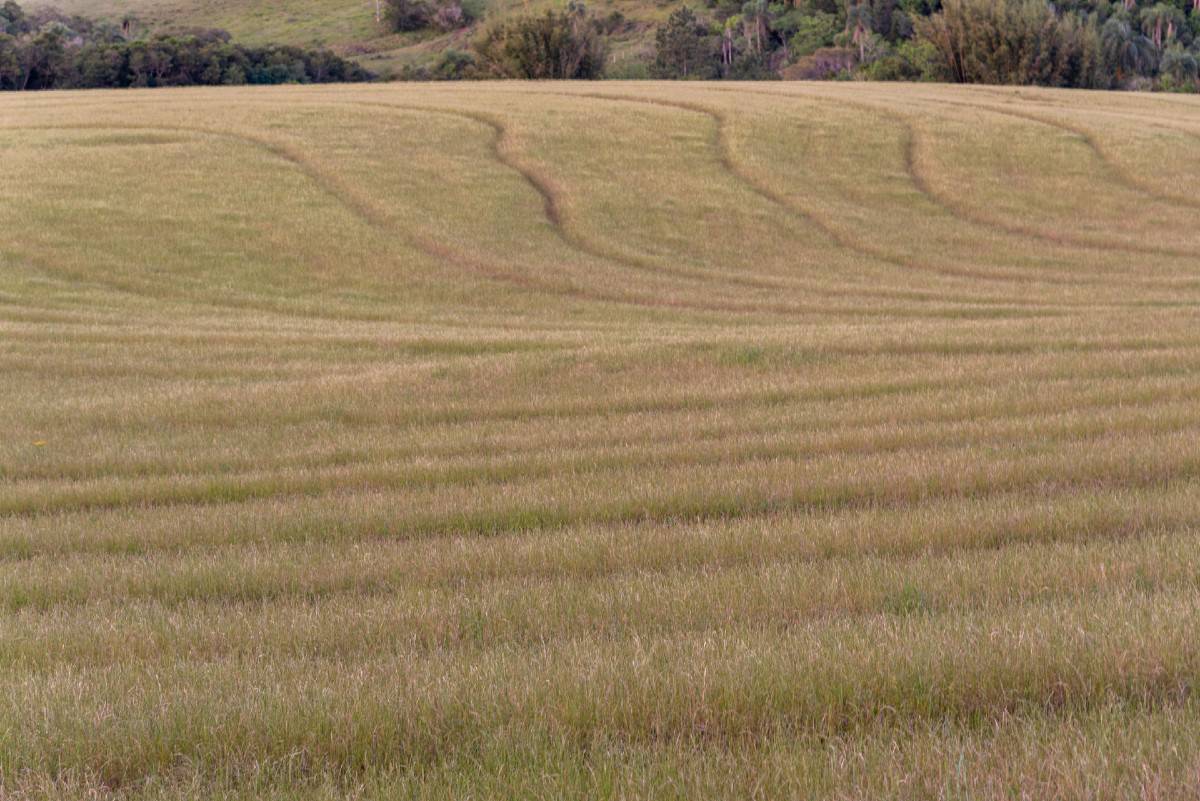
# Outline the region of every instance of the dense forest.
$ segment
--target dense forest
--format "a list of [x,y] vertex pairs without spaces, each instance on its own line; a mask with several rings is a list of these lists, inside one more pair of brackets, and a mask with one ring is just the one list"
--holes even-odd
[[228,33],[218,30],[200,30],[171,35],[146,35],[134,19],[126,19],[120,24],[107,24],[51,11],[26,12],[13,0],[0,4],[0,90],[30,90],[60,88],[134,87],[261,84],[361,81],[372,77],[360,67],[329,52],[288,46],[248,47],[232,42]]
[[[616,11],[597,16],[578,0],[568,0],[562,9],[522,15],[489,15],[486,0],[385,0],[387,26],[398,32],[466,30],[469,46],[445,50],[435,60],[408,68],[398,77],[421,80],[489,78],[834,79],[932,81],[1195,92],[1200,89],[1200,0],[829,0],[700,0],[701,5],[677,7],[656,29],[641,31],[653,46],[615,56],[609,42],[635,25]],[[218,29],[162,33],[145,32],[135,19],[104,23],[45,10],[27,13],[13,0],[0,4],[0,89],[25,89],[358,81],[372,77],[361,67],[330,52],[288,46],[246,47]]]
[[[624,25],[619,13],[596,17],[572,0],[564,11],[513,19],[485,28],[471,52],[448,51],[437,64],[409,75],[415,78],[508,77],[527,78],[573,78],[758,79],[772,78],[898,80],[1196,91],[1200,45],[1200,0],[1065,0],[1055,3],[1039,0],[708,0],[703,7],[679,7],[654,33],[655,48],[642,59],[605,59],[605,36]],[[475,0],[389,0],[392,24],[402,31],[428,26],[467,26],[482,13]]]

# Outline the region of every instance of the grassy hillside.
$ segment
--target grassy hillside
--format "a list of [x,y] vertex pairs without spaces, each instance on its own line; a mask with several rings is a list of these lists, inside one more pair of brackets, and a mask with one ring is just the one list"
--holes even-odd
[[[237,40],[248,44],[278,43],[328,47],[344,55],[350,55],[375,72],[386,73],[405,64],[426,61],[449,46],[465,47],[464,37],[470,37],[473,32],[393,34],[375,20],[374,0],[276,0],[267,4],[257,0],[211,0],[201,3],[183,0],[27,0],[28,7],[51,6],[72,14],[105,20],[118,20],[131,13],[155,30],[175,30],[187,28],[221,28],[230,31]],[[640,0],[599,0],[588,7],[605,14],[620,10],[633,22],[632,29],[613,39],[616,54],[645,46],[652,38],[651,24],[664,18],[675,4],[668,2],[656,4]],[[489,13],[496,16],[563,5],[555,0],[495,0],[488,4]]]
[[54,0],[50,5],[69,13],[102,19],[117,19],[130,14],[157,28],[216,27],[228,30],[239,40],[254,44],[280,42],[301,45],[334,45],[368,40],[378,37],[381,32],[374,23],[373,4],[367,0],[282,0],[265,4],[257,0],[211,0],[201,3],[190,0]]
[[1176,97],[858,84],[721,85],[604,83],[125,91],[0,96],[0,424],[0,798],[1192,798],[1200,765],[1200,333],[1196,330],[1200,102]]

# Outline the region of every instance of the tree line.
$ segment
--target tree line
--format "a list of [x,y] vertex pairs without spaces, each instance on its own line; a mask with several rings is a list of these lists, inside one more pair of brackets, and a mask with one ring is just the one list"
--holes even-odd
[[250,47],[233,42],[228,33],[218,30],[201,30],[172,35],[138,36],[136,21],[128,17],[119,26],[49,11],[27,13],[13,0],[6,0],[0,7],[0,90],[33,90],[63,88],[98,88],[341,82],[369,80],[372,76],[360,67],[327,51],[285,46]]
[[[1200,0],[701,0],[703,6],[679,6],[653,32],[653,47],[616,58],[609,44],[614,36],[643,36],[644,30],[615,11],[603,17],[590,13],[580,0],[537,14],[487,18],[485,0],[380,0],[389,26],[398,31],[475,29],[468,48],[445,50],[435,62],[406,68],[400,77],[414,79],[521,78],[531,79],[612,78],[710,79],[764,79],[777,78],[901,80],[1189,91],[1200,91]],[[359,66],[326,51],[286,46],[249,47],[233,42],[223,30],[201,30],[165,35],[145,35],[129,18],[118,25],[44,11],[27,13],[13,0],[0,3],[0,89],[28,89],[361,81],[373,77]]]
[[[448,50],[436,64],[411,69],[404,77],[423,79],[507,77],[518,78],[583,78],[752,79],[774,78],[898,80],[1193,91],[1200,91],[1200,0],[806,0],[704,0],[703,6],[680,6],[654,32],[654,47],[637,58],[609,58],[608,36],[630,30],[631,24],[615,12],[603,18],[589,14],[579,0],[569,0],[566,9],[484,23],[470,50]],[[388,0],[388,17],[397,31],[470,26],[484,17],[480,0]]]
[[711,0],[701,15],[688,8],[678,9],[656,33],[656,49],[648,73],[662,78],[748,78],[780,75],[793,78],[932,81],[1109,89],[1117,88],[1200,91],[1200,0],[1164,0],[1153,3],[1136,0],[929,0],[797,0],[775,3],[764,0]]

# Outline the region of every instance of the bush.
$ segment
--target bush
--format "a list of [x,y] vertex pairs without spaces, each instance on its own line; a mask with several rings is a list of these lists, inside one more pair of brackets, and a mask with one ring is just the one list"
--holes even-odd
[[488,29],[475,44],[482,72],[494,77],[536,79],[592,79],[602,77],[607,50],[597,22],[583,11],[581,6],[573,6],[566,12],[547,11],[544,15],[523,17],[498,24]]
[[1189,89],[1195,86],[1200,69],[1196,56],[1176,44],[1165,51],[1161,60],[1160,69],[1160,82],[1164,82],[1163,88],[1176,91]]
[[27,43],[26,47],[38,48],[34,59],[26,56],[19,62],[28,66],[16,82],[10,77],[5,66],[4,43],[0,41],[0,88],[50,89],[54,88],[157,87],[165,86],[265,84],[361,81],[371,77],[361,68],[325,51],[310,51],[294,47],[248,48],[219,41],[202,42],[193,38],[161,37],[130,42],[88,43],[68,50],[49,45],[40,37]]
[[389,26],[396,32],[409,32],[434,28],[444,31],[450,31],[468,26],[482,17],[485,10],[484,0],[387,0],[385,18]]
[[936,49],[949,77],[960,83],[1021,84],[1071,87],[1104,88],[1112,83],[1105,66],[1100,34],[1093,20],[1085,21],[1074,15],[1059,16],[1044,0],[945,0],[942,11],[919,21],[916,27],[919,38]]
[[429,27],[437,10],[424,0],[387,0],[387,8],[385,14],[385,18],[392,29],[398,32],[406,32],[420,30]]
[[449,49],[443,53],[432,69],[431,77],[436,80],[459,80],[471,77],[476,73],[476,58],[470,53],[453,49]]
[[793,56],[797,58],[810,55],[822,48],[831,45],[838,30],[837,19],[831,14],[818,12],[812,15],[802,17],[789,41],[789,48]]
[[884,55],[864,66],[861,71],[861,76],[867,80],[880,81],[907,81],[928,82],[945,80],[948,76],[936,49],[930,43],[922,41],[918,42],[904,41]]
[[801,58],[794,64],[784,69],[782,73],[784,78],[792,80],[825,80],[849,74],[857,62],[857,51],[851,48],[822,48],[808,56]]

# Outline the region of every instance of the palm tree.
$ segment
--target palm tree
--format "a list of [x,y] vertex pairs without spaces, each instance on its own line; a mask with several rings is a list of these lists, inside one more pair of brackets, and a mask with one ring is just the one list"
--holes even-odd
[[870,5],[864,1],[848,0],[847,16],[846,21],[846,29],[851,35],[851,40],[859,49],[859,61],[865,60],[865,50],[873,29],[874,22]]
[[1156,68],[1157,52],[1153,42],[1147,37],[1136,30],[1128,21],[1114,17],[1107,21],[1101,31],[1102,44],[1106,60],[1114,69],[1118,81],[1122,81],[1133,75],[1145,75],[1153,72]]
[[743,6],[742,13],[745,35],[757,54],[761,54],[763,50],[763,41],[767,33],[767,24],[769,12],[768,0],[750,0]]
[[1165,43],[1174,38],[1176,30],[1186,23],[1179,9],[1161,2],[1150,8],[1143,10],[1140,15],[1143,31],[1149,33],[1154,43],[1155,47],[1161,51]]
[[726,20],[722,34],[721,43],[722,63],[727,70],[733,64],[734,44],[734,28],[741,23],[740,15],[734,15]]
[[1178,84],[1185,84],[1195,81],[1200,71],[1200,64],[1195,56],[1177,44],[1167,49],[1161,61],[1161,72],[1166,75],[1170,75]]

